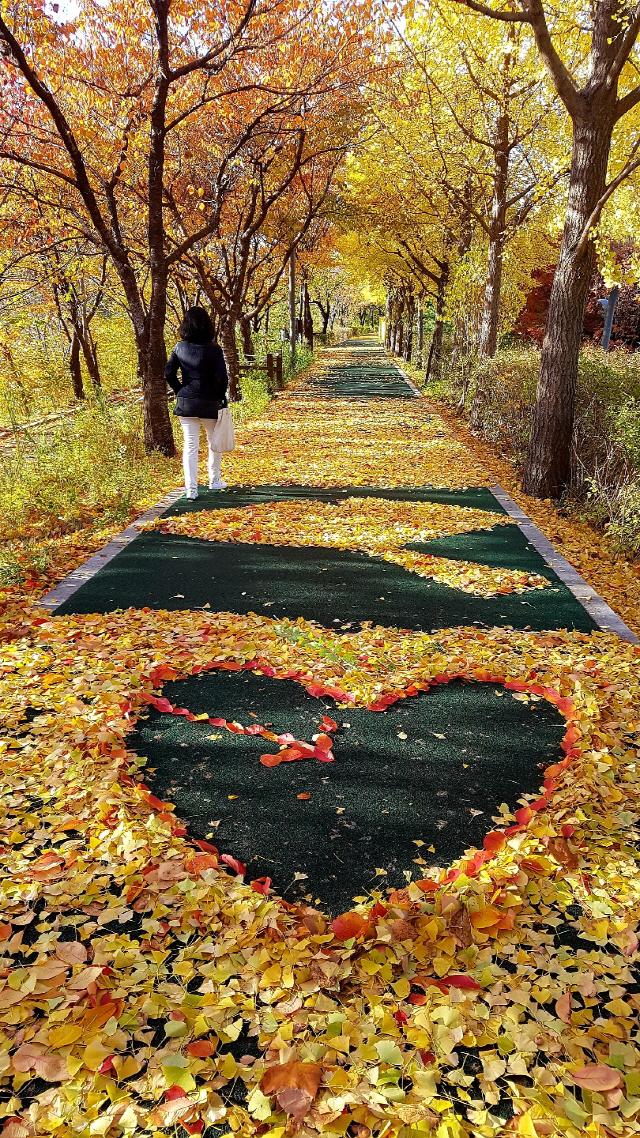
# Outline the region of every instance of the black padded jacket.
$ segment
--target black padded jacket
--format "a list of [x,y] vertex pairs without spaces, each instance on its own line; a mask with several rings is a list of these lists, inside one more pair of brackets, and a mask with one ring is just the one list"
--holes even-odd
[[[214,343],[197,344],[185,341],[179,341],[171,355],[165,369],[165,379],[177,396],[175,414],[179,415],[206,418],[217,418],[219,409],[227,405],[226,395],[228,380],[226,365],[222,349]],[[178,371],[181,371],[181,382],[178,376]]]

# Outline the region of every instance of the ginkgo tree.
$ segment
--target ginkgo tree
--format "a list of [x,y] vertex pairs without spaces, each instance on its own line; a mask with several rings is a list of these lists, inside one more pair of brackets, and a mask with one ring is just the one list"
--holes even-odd
[[[554,95],[546,85],[543,70],[532,47],[516,25],[498,25],[480,38],[472,24],[481,17],[461,18],[438,4],[431,6],[426,20],[415,20],[405,41],[410,57],[423,81],[429,117],[426,128],[438,157],[443,187],[454,203],[463,206],[477,224],[479,237],[486,243],[486,273],[478,352],[480,359],[493,356],[497,348],[504,252],[507,245],[530,219],[539,202],[546,197],[567,170],[561,147],[540,145],[542,131],[555,116]],[[455,74],[456,84],[450,84],[450,75]],[[555,143],[562,141],[554,134]]]
[[360,99],[345,100],[341,113],[327,118],[322,102],[305,116],[304,125],[287,115],[263,137],[255,139],[247,155],[244,174],[226,200],[218,229],[203,248],[196,248],[185,258],[221,324],[221,339],[234,391],[237,378],[236,325],[240,328],[246,358],[254,355],[250,326],[272,300],[290,260],[304,242],[308,250],[322,231],[321,221],[339,169],[352,142],[360,134]]
[[445,0],[448,6],[466,10],[471,21],[478,15],[503,24],[519,26],[533,42],[570,121],[572,136],[569,184],[561,244],[552,289],[543,345],[537,394],[523,484],[526,491],[542,497],[560,495],[568,484],[579,352],[587,297],[594,263],[594,233],[605,208],[619,186],[640,167],[640,140],[638,112],[640,98],[638,37],[640,33],[640,4],[631,0],[600,0],[589,8],[572,0],[516,0],[511,4],[486,4],[476,0]]
[[[476,226],[469,184],[459,183],[460,193],[452,194],[444,183],[437,145],[418,112],[409,118],[409,108],[417,103],[416,90],[406,91],[387,103],[384,92],[377,105],[378,131],[350,167],[352,224],[361,237],[358,252],[378,281],[388,284],[387,341],[389,349],[410,358],[412,347],[412,328],[420,306],[430,302],[436,314],[427,363],[427,372],[436,377],[440,372],[447,292],[454,264],[467,252]],[[419,351],[422,355],[422,320],[418,318]]]
[[[496,354],[501,317],[502,280],[505,252],[510,242],[526,228],[539,224],[539,215],[567,171],[561,132],[555,133],[553,146],[544,137],[549,116],[553,117],[555,93],[546,84],[544,71],[535,52],[517,28],[498,26],[487,35],[486,24],[479,15],[462,19],[458,13],[432,3],[426,12],[416,13],[402,32],[398,66],[378,95],[378,117],[383,133],[385,151],[395,153],[413,177],[415,201],[427,201],[451,233],[447,248],[458,263],[473,243],[484,266],[483,301],[475,348],[480,359]],[[470,21],[477,21],[484,34],[474,38]],[[412,211],[407,202],[404,211],[410,219]],[[389,191],[393,196],[397,184],[395,178]]]
[[[397,35],[390,68],[372,92],[372,112],[376,128],[351,167],[352,221],[376,267],[380,250],[388,254],[388,272],[409,272],[410,287],[396,283],[389,298],[390,346],[398,349],[400,327],[413,325],[413,314],[421,300],[433,303],[435,319],[426,367],[430,377],[440,374],[444,325],[449,319],[453,334],[453,360],[486,358],[495,354],[499,334],[512,326],[530,281],[529,272],[547,265],[553,256],[553,213],[567,173],[566,139],[559,128],[549,142],[546,126],[550,118],[558,121],[556,93],[550,88],[534,48],[518,28],[488,25],[483,17],[432,3],[427,10],[412,11]],[[482,384],[477,385],[477,403],[482,403]],[[521,272],[522,252],[527,271]]]

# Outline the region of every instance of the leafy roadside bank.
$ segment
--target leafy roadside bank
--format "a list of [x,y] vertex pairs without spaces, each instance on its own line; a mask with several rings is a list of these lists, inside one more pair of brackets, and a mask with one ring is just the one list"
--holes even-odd
[[[572,507],[570,502],[562,506],[528,496],[522,492],[517,460],[503,452],[504,442],[492,442],[473,433],[466,418],[455,412],[450,400],[444,394],[440,396],[431,390],[426,390],[426,396],[449,429],[477,459],[496,482],[502,485],[527,514],[543,531],[558,550],[621,617],[636,634],[640,636],[640,560],[633,561],[616,549],[611,539],[591,521],[580,517],[580,505]],[[410,376],[417,386],[424,390],[424,375],[422,370],[403,360],[397,360],[398,366]]]

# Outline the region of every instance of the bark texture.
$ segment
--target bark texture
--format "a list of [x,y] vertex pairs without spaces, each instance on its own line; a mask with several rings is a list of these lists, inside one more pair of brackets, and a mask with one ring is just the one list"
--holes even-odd
[[502,113],[497,122],[491,217],[488,236],[488,255],[484,302],[479,349],[480,359],[492,358],[496,354],[498,333],[500,300],[506,227],[508,178],[509,174],[509,119],[507,113]]
[[228,315],[221,323],[221,345],[226,363],[229,381],[229,396],[232,401],[237,399],[238,393],[238,352],[236,338],[236,319]]
[[605,188],[607,169],[614,119],[612,105],[574,122],[573,152],[566,219],[558,263],[551,292],[530,441],[523,478],[523,488],[526,493],[545,498],[560,498],[569,481],[578,365],[585,310],[594,258],[594,246],[591,240],[582,241],[583,232]]
[[241,337],[244,358],[246,363],[251,363],[255,362],[255,348],[253,340],[249,318],[241,316],[239,320],[240,333]]

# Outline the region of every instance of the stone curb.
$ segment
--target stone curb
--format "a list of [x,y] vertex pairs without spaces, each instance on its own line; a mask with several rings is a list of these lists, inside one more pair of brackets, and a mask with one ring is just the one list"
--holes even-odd
[[619,637],[633,643],[640,643],[639,638],[635,634],[563,556],[557,552],[550,541],[499,484],[489,487],[493,495],[509,516],[513,518],[527,539],[543,557],[546,563],[566,586],[599,627],[604,631],[616,633]]
[[[550,541],[499,484],[489,487],[492,494],[508,515],[514,519],[527,539],[542,556],[546,563],[566,586],[602,631],[615,633],[622,639],[632,643],[640,643],[638,637],[583,578],[565,558],[557,552]],[[424,395],[393,359],[396,367],[411,389],[424,399]]]
[[59,607],[84,584],[95,575],[129,544],[137,538],[143,525],[147,522],[154,520],[161,515],[177,500],[185,494],[183,488],[170,492],[156,505],[138,518],[100,550],[57,585],[37,603],[53,612]]

